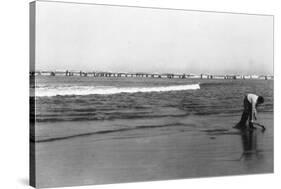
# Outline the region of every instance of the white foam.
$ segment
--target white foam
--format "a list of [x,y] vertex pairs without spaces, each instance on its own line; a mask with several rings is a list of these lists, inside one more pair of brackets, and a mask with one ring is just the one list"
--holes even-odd
[[121,93],[131,93],[144,92],[142,93],[149,92],[159,92],[174,91],[189,90],[193,90],[200,89],[200,85],[198,84],[191,84],[187,85],[176,85],[170,86],[148,87],[104,87],[98,86],[100,87],[94,86],[66,86],[50,88],[51,87],[45,88],[36,88],[35,91],[36,96],[41,97],[46,96],[50,97],[59,95],[63,96],[70,95],[87,95],[94,94],[105,95]]

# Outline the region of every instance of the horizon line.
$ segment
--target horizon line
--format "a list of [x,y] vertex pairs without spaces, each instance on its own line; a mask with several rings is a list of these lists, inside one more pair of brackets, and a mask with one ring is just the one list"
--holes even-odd
[[95,72],[96,73],[113,73],[136,74],[160,74],[158,75],[165,74],[183,75],[220,75],[228,75],[245,76],[274,76],[274,72],[273,74],[258,74],[256,73],[252,74],[248,74],[230,73],[217,73],[219,74],[204,72],[206,73],[195,73],[177,72],[134,72],[116,71],[112,71],[94,70],[89,71],[77,70],[70,70],[72,69],[61,70],[57,69],[59,70],[41,70],[29,71],[29,73],[36,72],[68,72],[74,72],[91,73]]

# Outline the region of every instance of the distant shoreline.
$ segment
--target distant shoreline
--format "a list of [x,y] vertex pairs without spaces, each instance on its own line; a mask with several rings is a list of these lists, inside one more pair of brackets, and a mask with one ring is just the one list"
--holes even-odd
[[133,73],[121,72],[100,72],[92,71],[94,72],[76,71],[71,71],[65,70],[67,71],[36,71],[30,72],[30,76],[40,76],[38,75],[47,76],[71,76],[92,77],[127,77],[148,78],[158,78],[179,79],[235,79],[249,79],[268,80],[273,80],[275,76],[271,75],[250,75],[228,74],[197,74],[175,73],[155,73],[137,72]]

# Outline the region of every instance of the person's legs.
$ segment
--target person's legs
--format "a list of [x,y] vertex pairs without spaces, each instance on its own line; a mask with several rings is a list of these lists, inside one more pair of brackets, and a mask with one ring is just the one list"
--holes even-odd
[[248,119],[249,119],[250,113],[249,108],[251,107],[249,106],[250,104],[248,101],[246,95],[243,102],[244,103],[243,106],[244,104],[244,109],[239,123],[235,126],[241,128],[246,128]]
[[255,129],[255,127],[254,127],[252,122],[250,121],[253,119],[252,116],[252,106],[250,106],[249,111],[249,128],[251,129]]
[[241,119],[239,123],[244,126],[246,126],[249,116],[249,113],[248,112],[244,110],[242,114]]

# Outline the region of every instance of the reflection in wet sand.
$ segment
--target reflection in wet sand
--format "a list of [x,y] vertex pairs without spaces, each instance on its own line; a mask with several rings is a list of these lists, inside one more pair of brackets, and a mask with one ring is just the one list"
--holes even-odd
[[260,143],[264,136],[264,132],[262,132],[258,130],[247,130],[245,131],[241,131],[241,137],[243,153],[241,154],[240,161],[243,162],[246,167],[246,168],[251,169],[256,168],[256,169],[260,166],[265,163],[265,153],[263,153],[264,150],[260,148],[258,144]]
[[241,156],[240,160],[244,159],[246,160],[250,160],[258,156],[258,151],[257,136],[257,132],[256,132],[252,130],[248,130],[246,131],[241,131],[241,136],[243,152]]
[[257,160],[261,161],[263,157],[262,153],[260,153],[264,150],[258,148],[258,142],[260,142],[264,136],[264,131],[266,130],[262,130],[256,129],[258,130],[239,129],[234,131],[235,130],[223,129],[209,129],[205,130],[202,130],[212,137],[209,138],[214,139],[216,139],[215,135],[216,136],[229,135],[237,135],[241,136],[242,152],[242,153],[240,157],[234,161],[242,161]]

